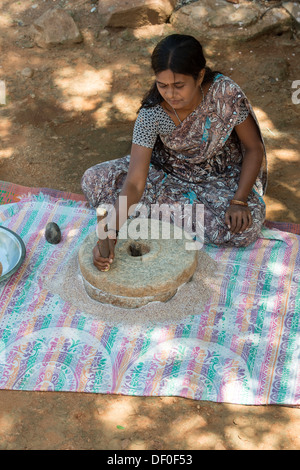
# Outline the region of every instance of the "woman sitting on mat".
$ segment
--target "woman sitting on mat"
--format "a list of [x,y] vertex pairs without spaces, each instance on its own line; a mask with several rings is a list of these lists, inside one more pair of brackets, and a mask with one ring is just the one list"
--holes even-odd
[[[265,216],[265,205],[262,197],[265,192],[267,179],[266,166],[266,153],[258,122],[250,103],[240,87],[230,78],[207,67],[201,45],[193,36],[173,34],[158,43],[152,54],[152,66],[155,76],[155,82],[144,98],[134,128],[131,155],[95,165],[85,172],[82,179],[83,192],[92,206],[97,207],[101,204],[114,204],[116,212],[116,225],[108,231],[110,250],[109,259],[101,258],[96,246],[93,251],[95,266],[101,270],[107,268],[114,257],[114,248],[117,231],[127,218],[129,213],[119,214],[119,195],[127,197],[127,208],[140,202],[148,207],[152,204],[204,204],[204,242],[222,246],[246,246],[258,239]],[[119,225],[119,216],[123,222]]]

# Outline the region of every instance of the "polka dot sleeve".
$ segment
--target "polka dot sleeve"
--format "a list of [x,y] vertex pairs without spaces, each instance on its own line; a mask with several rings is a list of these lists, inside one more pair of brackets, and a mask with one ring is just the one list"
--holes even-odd
[[153,148],[157,138],[158,133],[158,129],[159,123],[155,114],[153,108],[142,108],[139,113],[134,126],[132,143],[145,147],[149,148]]
[[241,124],[248,116],[249,114],[249,112],[245,104],[242,102],[239,107],[239,113],[236,124],[237,125]]

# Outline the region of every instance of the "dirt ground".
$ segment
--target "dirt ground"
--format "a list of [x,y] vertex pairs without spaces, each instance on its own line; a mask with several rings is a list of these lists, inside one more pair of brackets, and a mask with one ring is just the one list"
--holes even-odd
[[[70,2],[75,20],[84,37],[82,44],[45,50],[34,45],[28,34],[29,25],[52,5],[65,6],[65,2],[52,0],[21,1],[3,0],[0,4],[0,79],[6,83],[6,104],[0,107],[0,179],[27,186],[46,187],[81,193],[80,179],[85,169],[99,162],[124,156],[130,152],[132,129],[140,101],[153,79],[150,67],[150,53],[159,39],[173,31],[170,24],[142,28],[134,31],[121,30],[105,31],[98,15],[90,12],[93,2],[83,0]],[[20,392],[2,390],[0,394],[0,449],[90,449],[126,450],[256,449],[300,449],[300,408],[272,406],[251,407],[195,401],[176,397],[161,398],[46,392]],[[300,79],[299,40],[288,31],[281,35],[270,35],[236,46],[203,44],[208,65],[231,77],[242,87],[252,104],[259,120],[266,146],[269,165],[269,181],[266,198],[268,220],[300,222],[299,187],[299,127],[300,105],[292,102],[293,82]]]

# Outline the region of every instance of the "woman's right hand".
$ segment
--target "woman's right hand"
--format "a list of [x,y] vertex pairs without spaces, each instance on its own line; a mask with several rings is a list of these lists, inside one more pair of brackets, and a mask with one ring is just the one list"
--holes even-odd
[[113,261],[115,256],[114,252],[117,239],[109,239],[109,257],[107,258],[102,258],[100,255],[99,248],[97,244],[93,249],[93,263],[96,268],[100,271],[104,272],[109,270],[110,266]]

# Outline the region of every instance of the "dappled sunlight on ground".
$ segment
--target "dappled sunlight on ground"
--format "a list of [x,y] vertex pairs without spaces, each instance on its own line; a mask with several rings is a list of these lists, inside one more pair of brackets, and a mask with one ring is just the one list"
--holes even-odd
[[7,149],[3,150],[0,149],[0,159],[10,158],[12,155],[14,150],[11,146],[10,148],[5,148]]
[[0,138],[3,139],[4,139],[9,136],[11,130],[12,124],[11,120],[9,118],[1,117],[0,124]]
[[10,27],[12,22],[11,15],[8,13],[1,13],[0,16],[0,24],[1,28],[8,27]]
[[97,412],[96,418],[103,422],[108,428],[110,427],[115,429],[118,425],[124,427],[124,423],[128,423],[128,420],[130,420],[130,416],[134,414],[135,410],[133,404],[133,403],[128,402],[125,404],[120,401],[116,401],[107,406],[106,409],[99,415]]
[[[40,8],[47,9],[52,2],[0,0],[0,31],[1,47],[0,80],[5,80],[7,93],[6,106],[0,106],[0,179],[27,186],[46,187],[81,193],[80,179],[86,169],[100,162],[122,157],[130,152],[132,130],[141,99],[152,83],[154,78],[150,66],[150,54],[160,38],[173,32],[171,24],[145,27],[134,31],[104,31],[96,16],[90,15],[91,3],[84,0],[74,0],[71,6],[78,5],[75,18],[84,36],[84,42],[73,47],[45,50],[28,44],[26,36],[30,25],[39,15]],[[300,449],[300,409],[276,406],[243,406],[191,400],[177,397],[139,397],[70,393],[11,391],[1,390],[0,411],[0,449],[106,449],[113,450],[172,449]],[[300,223],[299,186],[299,118],[300,106],[292,103],[291,81],[300,79],[300,69],[295,46],[288,33],[281,36],[268,36],[234,47],[223,44],[219,51],[212,43],[203,45],[209,66],[229,76],[242,87],[250,101],[259,121],[267,150],[269,173],[269,181],[265,200],[267,207],[267,219]],[[268,77],[260,80],[260,68],[276,49],[276,57],[289,58],[289,75],[281,81],[270,83]],[[31,67],[33,76],[28,79],[21,74],[24,67]],[[80,227],[75,226],[67,234],[70,243]],[[249,60],[249,50],[255,59]],[[31,8],[35,2],[38,8]],[[20,18],[24,24],[18,24]]]
[[127,94],[123,93],[116,93],[113,98],[113,103],[116,108],[128,118],[126,119],[132,120],[136,118],[136,111],[139,106],[140,102],[140,100],[138,99],[134,99],[130,98]]
[[5,436],[13,431],[14,421],[13,416],[12,416],[8,413],[4,413],[1,413],[0,420],[0,440],[5,439]]
[[62,92],[64,99],[62,107],[67,111],[75,110],[81,112],[93,110],[103,102],[107,93],[111,92],[112,82],[112,71],[107,69],[101,70],[90,69],[88,70],[81,70],[82,68],[67,67],[60,70],[55,74],[54,83],[59,86]]
[[299,162],[300,158],[299,157],[299,151],[294,150],[290,149],[280,148],[281,149],[276,149],[272,150],[272,153],[275,158],[281,160],[288,162]]
[[275,127],[272,121],[266,112],[261,109],[261,108],[254,106],[253,109],[259,122],[260,126],[262,131],[266,129],[268,130],[272,130],[274,133]]

